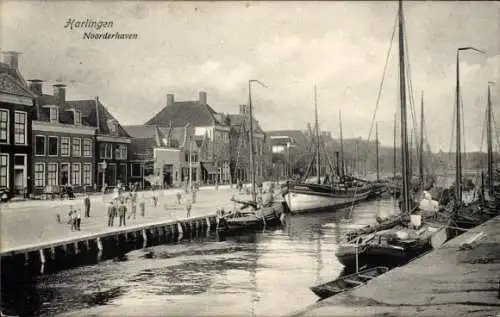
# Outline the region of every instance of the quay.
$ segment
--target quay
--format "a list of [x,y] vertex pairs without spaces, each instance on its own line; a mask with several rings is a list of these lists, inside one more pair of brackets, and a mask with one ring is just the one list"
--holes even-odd
[[[14,203],[0,211],[0,225],[2,236],[0,252],[2,272],[12,272],[22,267],[27,269],[30,274],[42,274],[84,264],[93,264],[105,259],[118,259],[130,251],[160,244],[177,242],[183,240],[203,239],[217,228],[216,210],[221,207],[230,208],[230,197],[237,192],[228,188],[219,188],[218,191],[208,189],[197,192],[196,203],[192,204],[191,217],[187,218],[184,204],[177,205],[175,195],[179,190],[170,190],[162,193],[159,197],[158,207],[153,207],[151,199],[147,200],[146,216],[142,217],[138,209],[136,219],[128,219],[126,226],[118,227],[116,218],[114,227],[107,227],[107,199],[100,196],[92,200],[90,218],[82,218],[81,231],[72,231],[66,222],[69,203],[79,208],[82,202],[76,200],[60,202],[55,200],[49,205],[45,202],[38,205],[31,201]],[[56,221],[58,215],[62,217],[62,224]],[[145,193],[150,198],[153,193]]]
[[291,315],[295,317],[340,316],[492,316],[500,316],[500,215],[451,240],[439,248],[401,267],[396,268],[358,288],[324,300],[312,305],[301,311]]

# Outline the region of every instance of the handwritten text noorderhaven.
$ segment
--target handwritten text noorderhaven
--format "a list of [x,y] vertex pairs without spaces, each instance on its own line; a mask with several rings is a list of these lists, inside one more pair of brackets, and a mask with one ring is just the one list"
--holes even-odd
[[[111,21],[97,21],[92,19],[86,18],[82,20],[78,20],[70,18],[65,22],[64,28],[71,30],[82,29],[89,29],[100,30],[106,28],[113,28],[115,22]],[[100,32],[84,31],[81,39],[116,39],[120,40],[127,39],[137,39],[139,34],[135,33],[108,32]]]

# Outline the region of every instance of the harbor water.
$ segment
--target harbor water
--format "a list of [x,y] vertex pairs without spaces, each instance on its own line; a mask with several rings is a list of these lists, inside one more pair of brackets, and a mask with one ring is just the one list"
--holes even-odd
[[228,237],[221,242],[214,235],[200,241],[190,241],[158,246],[129,253],[124,259],[104,261],[95,265],[75,268],[48,275],[24,278],[9,290],[3,290],[2,309],[5,314],[24,316],[51,316],[58,315],[81,316],[281,316],[295,312],[317,301],[317,297],[309,290],[310,286],[333,279],[342,274],[343,267],[335,257],[336,248],[346,232],[374,222],[376,216],[397,212],[395,200],[387,199],[361,203],[354,207],[335,212],[313,213],[287,217],[286,224],[276,229],[234,237]]

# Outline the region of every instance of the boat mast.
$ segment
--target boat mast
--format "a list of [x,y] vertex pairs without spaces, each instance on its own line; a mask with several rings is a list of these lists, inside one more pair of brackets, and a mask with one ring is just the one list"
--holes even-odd
[[460,97],[459,64],[459,52],[457,49],[456,62],[456,173],[455,190],[456,192],[455,203],[457,207],[461,205],[462,200],[461,171],[461,128],[460,121],[461,123],[460,108]]
[[321,182],[320,177],[320,145],[319,126],[318,121],[317,100],[317,93],[316,84],[314,87],[314,93],[315,113],[315,121],[316,143],[316,160],[317,180],[318,184],[322,183]]
[[378,182],[380,178],[379,171],[379,147],[378,130],[378,122],[376,122],[376,159],[377,177],[377,182]]
[[420,139],[420,144],[419,146],[420,150],[419,155],[419,174],[420,190],[423,190],[424,184],[423,160],[424,144],[424,103],[423,98],[424,94],[422,90],[421,99],[421,108]]
[[487,162],[488,184],[488,193],[490,197],[493,197],[493,157],[492,134],[492,114],[491,95],[490,84],[494,84],[492,82],[488,82],[488,87],[487,120],[487,151],[488,149],[487,156]]
[[396,177],[397,167],[397,155],[396,142],[397,128],[396,124],[397,118],[397,113],[395,113],[394,116],[394,121],[393,144],[393,179],[397,178]]
[[341,179],[344,179],[345,177],[344,155],[343,144],[342,125],[341,111],[340,109],[339,112],[339,120],[340,138],[340,147],[341,165]]
[[398,12],[399,22],[399,63],[400,95],[401,117],[401,136],[402,152],[403,188],[402,195],[403,199],[402,210],[403,213],[410,213],[409,185],[408,152],[407,129],[406,97],[405,53],[404,36],[403,8],[402,1],[399,0],[399,8]]
[[249,145],[250,168],[252,187],[252,202],[256,203],[256,194],[255,173],[254,158],[253,137],[253,122],[252,107],[251,86],[252,80],[249,80],[249,115],[250,127],[249,136],[250,140]]

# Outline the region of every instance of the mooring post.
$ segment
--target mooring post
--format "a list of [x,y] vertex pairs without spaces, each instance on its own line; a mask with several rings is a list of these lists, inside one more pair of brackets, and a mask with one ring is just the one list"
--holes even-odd
[[42,249],[39,250],[40,258],[40,262],[42,265],[45,264],[46,260],[44,253],[44,250]]
[[180,241],[183,237],[183,230],[182,226],[180,222],[179,223],[178,221],[177,226],[179,233],[179,235],[178,240]]
[[208,217],[207,216],[206,221],[208,230],[210,230],[211,225],[210,222],[210,218]]
[[144,249],[147,245],[147,234],[145,229],[142,230],[143,243],[143,247]]
[[103,251],[103,248],[101,239],[98,237],[96,240],[98,251],[101,252]]

